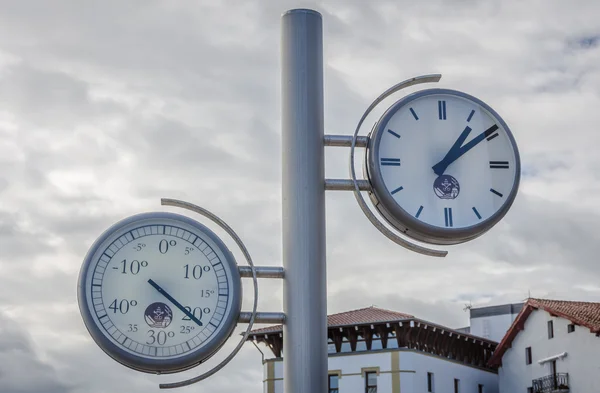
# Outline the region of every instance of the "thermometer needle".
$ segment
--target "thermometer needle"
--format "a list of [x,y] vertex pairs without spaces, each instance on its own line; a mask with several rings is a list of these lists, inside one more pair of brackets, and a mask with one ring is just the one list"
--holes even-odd
[[199,326],[203,325],[199,319],[197,318],[189,311],[170,295],[162,288],[151,279],[149,279],[148,282],[151,285],[160,293],[164,296],[178,308],[192,320],[198,324]]

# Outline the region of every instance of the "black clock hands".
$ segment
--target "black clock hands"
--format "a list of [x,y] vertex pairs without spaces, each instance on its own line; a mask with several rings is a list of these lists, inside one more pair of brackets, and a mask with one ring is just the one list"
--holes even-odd
[[192,320],[198,324],[199,326],[203,326],[202,322],[197,318],[189,311],[162,288],[151,279],[149,279],[148,282],[151,285],[160,293],[164,296],[178,308]]
[[498,129],[498,125],[494,125],[489,128],[474,138],[469,142],[463,146],[462,145],[471,131],[471,128],[467,126],[450,149],[443,159],[432,167],[434,173],[440,176],[444,173],[448,166],[474,147],[484,139],[489,136]]
[[437,175],[441,176],[449,165],[458,158],[460,153],[461,147],[464,142],[470,133],[472,129],[467,126],[457,139],[443,159],[435,165],[432,168]]

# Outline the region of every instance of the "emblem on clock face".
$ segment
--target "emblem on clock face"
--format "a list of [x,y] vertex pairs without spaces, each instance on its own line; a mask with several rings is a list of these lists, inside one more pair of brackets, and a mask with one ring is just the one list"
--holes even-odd
[[446,89],[427,89],[409,95],[396,102],[383,114],[371,133],[367,150],[366,172],[372,187],[371,196],[377,209],[390,224],[414,239],[433,244],[456,244],[471,240],[486,232],[504,217],[516,197],[520,180],[520,159],[517,145],[507,124],[492,108],[479,99],[462,92]]
[[151,304],[146,308],[145,313],[145,320],[148,325],[152,327],[159,328],[164,328],[168,327],[172,320],[172,311],[169,306],[164,303],[160,302],[156,302]]
[[434,191],[437,196],[441,199],[454,199],[459,196],[460,188],[458,181],[453,177],[449,175],[442,175],[435,179],[434,184]]

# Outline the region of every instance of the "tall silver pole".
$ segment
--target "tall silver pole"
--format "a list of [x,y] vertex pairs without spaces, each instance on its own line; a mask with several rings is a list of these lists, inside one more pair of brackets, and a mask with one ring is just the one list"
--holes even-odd
[[283,263],[285,269],[284,290],[284,311],[287,319],[283,329],[284,389],[284,393],[325,393],[327,388],[327,311],[325,241],[324,125],[322,16],[317,11],[303,9],[293,9],[282,15],[282,135]]

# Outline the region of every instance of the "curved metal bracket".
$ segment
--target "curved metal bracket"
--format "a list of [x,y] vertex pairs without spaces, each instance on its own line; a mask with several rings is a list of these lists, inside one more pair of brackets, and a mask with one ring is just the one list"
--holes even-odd
[[193,204],[179,200],[173,199],[161,198],[161,205],[180,207],[200,214],[208,218],[218,225],[232,237],[244,255],[251,270],[254,287],[254,296],[253,309],[251,313],[244,313],[243,317],[244,321],[248,320],[248,326],[239,343],[229,355],[219,364],[203,374],[187,380],[173,383],[159,384],[160,389],[183,387],[200,381],[216,373],[234,358],[241,348],[247,339],[251,330],[257,314],[258,290],[257,273],[249,253],[239,236],[222,220],[214,214],[203,208]]
[[401,82],[391,87],[374,100],[364,113],[359,122],[353,135],[351,146],[350,159],[350,173],[354,188],[355,197],[363,212],[372,224],[383,234],[391,240],[403,247],[416,252],[426,255],[440,257],[445,257],[448,251],[443,251],[426,248],[418,245],[398,236],[384,225],[373,213],[368,207],[361,193],[361,189],[359,181],[357,180],[354,165],[354,151],[358,144],[359,139],[358,134],[363,123],[367,116],[379,103],[392,94],[398,91],[413,85],[424,83],[431,83],[438,82],[441,78],[441,74],[432,74],[414,77]]

